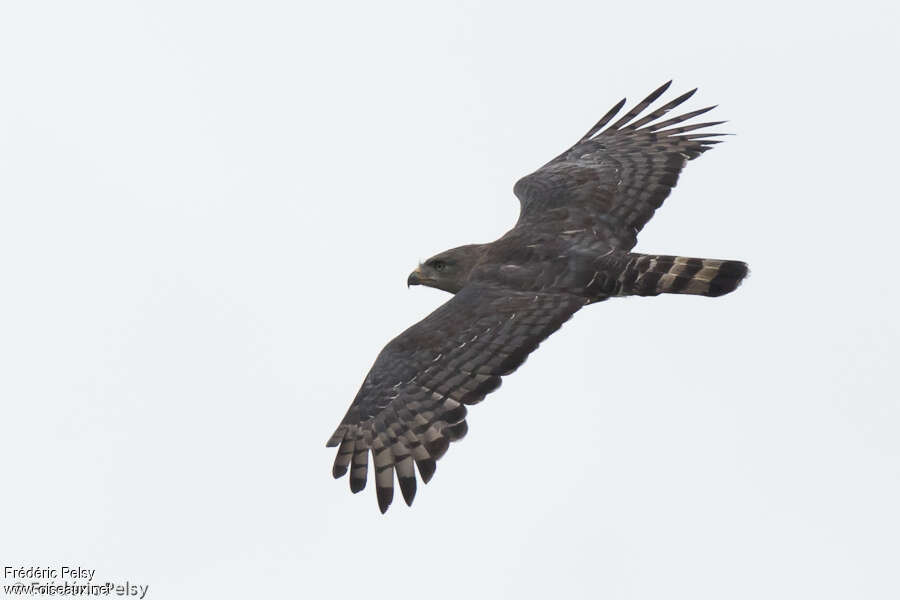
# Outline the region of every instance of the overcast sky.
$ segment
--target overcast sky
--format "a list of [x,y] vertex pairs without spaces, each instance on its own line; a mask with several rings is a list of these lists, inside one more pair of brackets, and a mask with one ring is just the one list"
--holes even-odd
[[[4,2],[0,14],[0,443],[3,489],[0,565],[93,567],[100,582],[149,584],[148,598],[364,598],[893,599],[900,597],[900,450],[898,220],[897,3],[544,2],[540,3],[182,2]],[[372,485],[356,497],[330,474],[334,451],[324,446],[384,343],[449,298],[437,290],[405,287],[416,262],[451,246],[492,240],[511,227],[518,213],[512,183],[570,145],[623,95],[634,102],[671,77],[675,94],[700,86],[688,108],[715,104],[733,137],[689,165],[673,195],[639,238],[640,251],[747,260],[753,273],[737,293],[718,299],[678,296],[615,300],[580,311],[470,416],[468,438],[452,447],[410,510],[397,498],[386,516],[379,515]]]

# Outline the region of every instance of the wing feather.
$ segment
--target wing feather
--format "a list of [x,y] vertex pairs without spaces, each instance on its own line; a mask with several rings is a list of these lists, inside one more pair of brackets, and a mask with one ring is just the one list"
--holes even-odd
[[591,137],[605,126],[610,120],[616,116],[626,102],[626,98],[623,98],[606,113],[583,137],[580,141],[583,141]]
[[694,88],[671,101],[640,119],[629,125],[628,129],[632,130],[637,129],[644,125],[661,117],[687,100],[697,92],[697,88]]
[[619,129],[625,125],[645,109],[668,89],[673,82],[670,80],[655,90],[617,121],[608,127],[611,130]]
[[677,116],[661,122],[651,124],[646,127],[646,130],[650,132],[656,131],[672,125],[686,121],[692,118],[706,113],[717,107],[714,105],[712,106],[706,107]]

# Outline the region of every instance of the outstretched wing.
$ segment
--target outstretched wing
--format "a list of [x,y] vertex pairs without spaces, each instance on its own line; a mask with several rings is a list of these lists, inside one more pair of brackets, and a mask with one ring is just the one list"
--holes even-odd
[[720,140],[712,139],[723,134],[702,132],[692,133],[725,121],[680,125],[689,119],[712,110],[712,106],[661,121],[661,117],[691,97],[697,89],[686,93],[643,116],[642,112],[669,88],[671,80],[659,88],[616,121],[610,124],[625,104],[625,98],[615,106],[571,148],[533,173],[516,182],[514,190],[522,205],[517,227],[551,232],[584,230],[609,242],[611,248],[628,250],[635,245],[637,234],[659,208],[674,186],[686,161],[697,157]]
[[415,463],[423,482],[427,483],[435,472],[436,462],[446,451],[450,442],[462,438],[467,431],[466,406],[477,403],[501,384],[501,376],[513,372],[538,345],[584,304],[584,299],[564,294],[524,293],[484,286],[467,286],[433,313],[398,336],[382,350],[341,423],[326,445],[339,447],[333,469],[334,478],[341,477],[350,469],[350,488],[355,493],[363,489],[367,480],[369,451],[373,456],[377,497],[380,510],[384,513],[392,501],[395,469],[404,500],[411,505],[416,492]]

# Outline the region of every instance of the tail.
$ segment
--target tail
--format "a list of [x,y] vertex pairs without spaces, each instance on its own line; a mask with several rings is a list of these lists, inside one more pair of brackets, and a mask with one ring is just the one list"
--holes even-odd
[[653,296],[663,293],[691,294],[712,297],[720,296],[734,291],[749,272],[748,265],[740,261],[694,258],[659,255],[632,254],[624,270],[618,279],[617,295],[622,296],[632,295]]

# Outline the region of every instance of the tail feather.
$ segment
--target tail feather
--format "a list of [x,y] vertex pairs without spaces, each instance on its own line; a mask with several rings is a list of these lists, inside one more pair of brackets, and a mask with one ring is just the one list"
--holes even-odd
[[658,255],[633,254],[618,280],[617,295],[624,296],[628,295],[653,296],[663,293],[677,293],[717,297],[734,291],[749,272],[747,264],[739,261]]

